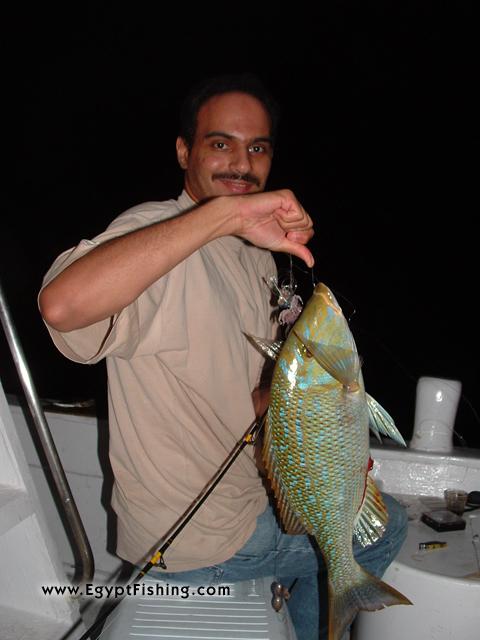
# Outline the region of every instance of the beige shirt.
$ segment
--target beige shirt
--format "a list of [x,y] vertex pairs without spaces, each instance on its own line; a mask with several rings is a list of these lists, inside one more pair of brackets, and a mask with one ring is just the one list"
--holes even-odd
[[[49,328],[53,341],[65,356],[77,362],[93,364],[106,356],[109,387],[110,458],[115,478],[111,504],[118,516],[118,556],[140,565],[158,548],[162,539],[212,477],[254,419],[251,392],[257,386],[264,359],[246,339],[245,334],[273,338],[269,289],[263,280],[277,272],[270,253],[229,235],[208,243],[151,286],[132,304],[114,317],[80,330],[62,333]],[[256,518],[266,507],[267,497],[253,459],[253,451],[247,447],[205,503],[167,551],[165,560],[170,571],[188,570],[223,562],[240,549],[254,531]],[[75,260],[108,239],[176,215],[195,205],[184,191],[178,200],[144,203],[123,213],[101,234],[93,240],[84,240],[75,248],[59,256],[45,277],[44,285]]]

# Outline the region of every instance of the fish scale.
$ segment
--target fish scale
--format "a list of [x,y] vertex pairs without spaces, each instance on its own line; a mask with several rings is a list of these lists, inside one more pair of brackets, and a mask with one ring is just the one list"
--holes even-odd
[[[331,436],[332,426],[340,420],[345,420],[335,405],[323,406],[322,424],[316,423],[313,418],[319,411],[315,407],[315,388],[312,388],[306,402],[296,401],[295,392],[290,395],[291,405],[290,410],[281,417],[277,411],[282,404],[282,395],[272,391],[269,420],[274,426],[272,430],[275,456],[279,464],[285,467],[290,478],[302,479],[301,491],[297,486],[296,497],[292,496],[292,502],[297,512],[301,511],[308,497],[315,497],[315,512],[310,508],[311,534],[315,529],[315,521],[322,513],[330,499],[329,483],[334,482],[344,487],[352,486],[350,482],[338,482],[338,468],[344,468],[344,481],[354,476],[354,470],[346,465],[346,461],[361,457],[364,461],[364,475],[368,464],[368,438],[363,437],[363,442],[355,442],[347,439],[344,431],[336,430],[335,437]],[[357,489],[354,513],[358,510],[363,492]],[[295,437],[291,439],[288,424],[296,425]],[[312,478],[315,485],[315,494],[311,494]],[[363,449],[363,453],[354,453],[353,449]],[[323,479],[323,485],[318,482],[319,478]],[[285,481],[287,488],[291,482]],[[337,498],[341,498],[341,493],[337,493]],[[323,451],[320,449],[323,442]]]
[[[263,457],[277,502],[277,509],[287,533],[308,532],[315,537],[327,565],[329,585],[329,640],[338,640],[360,609],[374,610],[395,604],[411,604],[406,597],[362,569],[353,557],[352,538],[354,532],[363,545],[376,541],[385,529],[387,514],[380,494],[368,476],[369,464],[369,418],[373,416],[374,429],[402,441],[390,417],[365,391],[354,339],[338,304],[328,287],[321,283],[316,286],[312,297],[291,330],[278,355],[272,379],[270,405],[267,418]],[[254,342],[274,358],[278,353],[258,339]]]

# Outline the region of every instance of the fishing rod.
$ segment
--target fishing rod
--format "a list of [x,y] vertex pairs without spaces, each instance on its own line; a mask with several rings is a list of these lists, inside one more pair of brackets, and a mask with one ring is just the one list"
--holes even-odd
[[129,591],[128,587],[135,584],[145,576],[153,566],[160,565],[163,569],[167,569],[164,559],[164,554],[179,534],[182,531],[228,471],[244,448],[249,444],[254,445],[265,421],[268,408],[259,420],[255,419],[224,461],[215,474],[173,527],[166,535],[166,539],[136,576],[125,589],[123,595],[98,619],[88,629],[79,640],[87,640],[105,621],[126,596]]

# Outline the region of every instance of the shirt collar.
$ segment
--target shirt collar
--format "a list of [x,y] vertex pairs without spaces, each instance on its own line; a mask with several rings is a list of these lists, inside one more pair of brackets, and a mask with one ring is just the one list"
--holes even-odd
[[177,201],[182,211],[190,209],[196,206],[197,206],[197,204],[188,194],[184,188],[181,193]]

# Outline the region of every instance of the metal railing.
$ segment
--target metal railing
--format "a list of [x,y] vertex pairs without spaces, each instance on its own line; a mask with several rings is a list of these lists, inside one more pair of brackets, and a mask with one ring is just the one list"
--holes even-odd
[[0,316],[3,327],[18,373],[38,435],[41,444],[60,499],[64,514],[69,525],[76,547],[77,555],[81,565],[79,584],[83,584],[92,580],[94,572],[94,562],[91,547],[61,462],[49,427],[47,422],[20,342],[0,282]]

